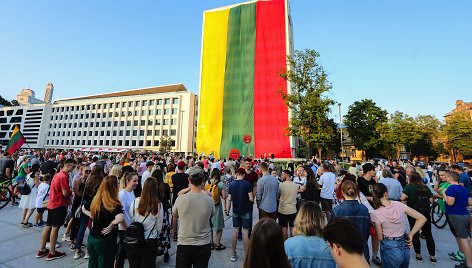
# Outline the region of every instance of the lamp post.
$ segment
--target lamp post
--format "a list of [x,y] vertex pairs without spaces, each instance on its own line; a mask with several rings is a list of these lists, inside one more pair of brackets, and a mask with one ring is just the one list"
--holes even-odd
[[342,120],[341,107],[341,103],[338,103],[339,112],[340,126],[340,130],[341,146],[341,162],[343,159],[344,150],[343,145],[343,129]]
[[183,120],[183,115],[184,111],[182,110],[180,110],[180,129],[179,133],[180,131],[179,140],[179,152],[182,153],[181,148],[182,140],[182,136]]

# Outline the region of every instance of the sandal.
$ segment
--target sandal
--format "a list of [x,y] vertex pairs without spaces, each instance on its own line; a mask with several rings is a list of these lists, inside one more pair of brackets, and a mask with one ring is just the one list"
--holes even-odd
[[448,254],[450,255],[450,259],[454,261],[463,262],[465,262],[465,257],[463,253],[461,252],[456,252],[458,253]]
[[227,248],[226,247],[220,243],[220,245],[216,246],[218,245],[214,245],[214,249],[217,251],[223,250]]
[[423,259],[421,255],[420,254],[416,254],[416,260],[420,262],[421,264],[423,261]]

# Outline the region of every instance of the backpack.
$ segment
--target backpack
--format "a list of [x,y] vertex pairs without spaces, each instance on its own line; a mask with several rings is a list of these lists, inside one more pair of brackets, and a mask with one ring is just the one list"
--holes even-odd
[[[141,223],[136,221],[133,222],[126,228],[125,233],[123,240],[123,241],[126,246],[127,251],[131,251],[138,252],[144,247],[146,246],[146,240],[144,236],[144,229],[143,222],[146,220],[150,213],[148,213]],[[136,207],[135,206],[135,201],[133,201],[133,211],[135,212]],[[151,235],[152,231],[151,231],[147,239],[149,239],[150,235]],[[154,223],[153,230],[155,226],[155,224]],[[134,218],[134,213],[133,216]]]
[[424,191],[419,191],[417,196],[416,201],[414,204],[414,208],[419,212],[424,213],[429,213],[430,209],[430,205],[429,198],[426,196],[422,195],[422,192]]
[[214,204],[217,205],[220,203],[220,192],[217,184],[215,183],[210,183],[205,186],[205,190],[209,191],[210,192],[212,197],[214,201]]

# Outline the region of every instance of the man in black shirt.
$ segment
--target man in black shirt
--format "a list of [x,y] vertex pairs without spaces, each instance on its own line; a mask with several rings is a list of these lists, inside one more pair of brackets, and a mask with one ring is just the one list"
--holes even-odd
[[[172,195],[172,204],[174,204],[180,191],[189,187],[189,175],[185,173],[185,163],[182,161],[178,161],[177,166],[176,173],[172,175],[171,179],[172,181],[173,186]],[[178,219],[173,217],[172,220],[172,224],[174,236],[174,241],[177,241],[177,221]]]
[[[362,192],[371,205],[373,207],[373,188],[376,183],[376,178],[375,180],[376,173],[374,165],[368,162],[363,165],[362,168],[363,172],[363,176],[359,177],[357,180],[359,192]],[[372,247],[373,251],[372,262],[377,265],[381,265],[381,261],[378,255],[379,246],[379,242],[375,235],[374,227],[371,224],[370,229],[370,234],[372,238]]]
[[15,164],[13,160],[10,157],[10,155],[6,150],[3,154],[3,158],[0,158],[0,180],[7,179],[7,178],[10,179],[13,177],[13,172]]
[[55,158],[56,158],[55,154],[50,154],[49,157],[49,159],[42,164],[40,168],[40,170],[43,175],[48,174],[50,174],[52,178],[56,173],[57,163],[55,163]]

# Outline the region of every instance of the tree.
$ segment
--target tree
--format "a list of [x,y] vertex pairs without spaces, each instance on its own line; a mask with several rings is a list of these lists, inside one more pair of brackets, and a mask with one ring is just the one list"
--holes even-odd
[[284,69],[280,76],[284,79],[292,84],[291,91],[289,94],[280,92],[287,105],[292,112],[292,115],[288,129],[290,135],[300,137],[307,144],[310,153],[313,148],[317,149],[320,159],[322,151],[328,147],[336,133],[330,126],[328,115],[330,111],[330,106],[334,104],[334,101],[323,94],[329,92],[332,87],[323,68],[316,60],[321,55],[313,49],[307,49],[303,51],[295,51],[294,56],[287,56],[287,64],[289,68]]
[[421,136],[414,118],[408,115],[398,111],[397,110],[394,114],[390,115],[389,121],[383,124],[378,127],[378,131],[380,132],[380,138],[387,143],[393,145],[396,149],[398,160],[400,157],[400,151],[403,146],[409,147],[417,141]]
[[436,159],[439,155],[439,148],[436,143],[439,141],[440,131],[442,127],[442,123],[435,117],[431,115],[418,115],[415,119],[418,129],[420,136],[416,142],[412,143],[409,148],[413,156],[419,157],[424,156],[428,162],[429,158]]
[[378,131],[378,127],[387,121],[387,111],[378,107],[374,101],[370,99],[365,99],[360,101],[355,102],[349,106],[348,111],[344,117],[344,122],[347,128],[350,137],[355,147],[364,151],[364,156],[371,157],[375,156],[375,154],[381,150],[382,144],[381,146],[380,134]]
[[160,140],[159,148],[159,152],[163,155],[168,153],[171,152],[172,144],[173,141],[171,137],[166,136],[162,136]]
[[447,135],[447,142],[446,147],[452,151],[453,162],[455,162],[458,155],[467,156],[472,156],[472,119],[465,114],[453,114],[447,118],[446,122],[445,131]]
[[12,106],[11,102],[8,101],[1,96],[0,97],[0,105],[7,106]]

